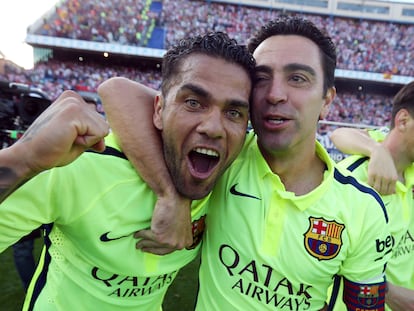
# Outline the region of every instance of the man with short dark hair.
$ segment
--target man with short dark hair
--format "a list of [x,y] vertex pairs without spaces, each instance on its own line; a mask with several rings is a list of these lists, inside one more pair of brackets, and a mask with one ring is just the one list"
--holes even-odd
[[[389,232],[388,217],[382,200],[373,189],[359,182],[346,171],[339,169],[315,138],[318,120],[325,117],[335,96],[334,77],[336,62],[336,48],[330,38],[309,21],[296,17],[282,17],[265,24],[247,45],[257,61],[251,104],[251,121],[254,131],[247,134],[244,146],[238,157],[216,184],[209,199],[199,278],[200,286],[196,310],[327,310],[328,290],[337,274],[345,280],[344,300],[349,310],[384,310],[385,265],[392,248],[392,239]],[[151,178],[165,169],[159,150],[148,153],[147,147],[155,143],[147,136],[153,129],[126,120],[120,110],[113,109],[112,114],[119,119],[113,128],[122,139],[127,155],[133,159],[151,156],[153,165],[138,166],[138,170]],[[157,253],[166,246],[150,231],[141,231],[136,236],[142,238],[137,246],[145,250]],[[142,106],[134,109],[134,97],[138,96],[137,89],[131,88],[116,103],[127,108],[129,117],[141,113]],[[104,108],[110,114],[111,107]]]
[[[414,250],[414,206],[413,197],[414,173],[414,81],[404,86],[394,97],[390,128],[387,134],[380,130],[371,130],[367,131],[348,128],[340,128],[333,131],[330,138],[341,151],[355,155],[349,157],[339,163],[343,167],[349,169],[355,177],[369,183],[381,193],[389,215],[391,232],[394,242],[393,254],[387,265],[386,272],[388,289],[386,297],[387,310],[400,311],[414,310],[414,259],[412,250]],[[389,168],[396,172],[396,178],[391,178],[395,183],[390,183],[377,176],[388,176]]]
[[[163,91],[155,97],[153,123],[162,139],[167,166],[174,176],[175,186],[183,191],[193,202],[186,215],[192,219],[194,244],[190,247],[162,257],[148,254],[134,248],[135,243],[134,232],[150,226],[156,195],[137,173],[118,147],[112,134],[106,139],[107,149],[102,153],[87,152],[69,165],[43,172],[22,186],[0,205],[0,247],[1,251],[25,234],[42,224],[54,224],[47,235],[46,248],[42,255],[39,266],[29,288],[24,307],[25,310],[147,310],[160,311],[164,295],[180,269],[195,258],[200,247],[200,238],[204,230],[205,206],[203,198],[208,196],[216,180],[235,158],[243,145],[247,125],[252,74],[255,63],[250,53],[243,47],[223,33],[218,32],[184,39],[168,51],[164,58]],[[107,81],[109,87],[113,81]]]

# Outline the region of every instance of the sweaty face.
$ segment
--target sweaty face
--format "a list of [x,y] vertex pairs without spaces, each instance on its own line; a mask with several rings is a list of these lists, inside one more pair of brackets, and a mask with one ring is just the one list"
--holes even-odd
[[238,65],[229,63],[224,60],[200,54],[192,54],[183,61],[180,74],[175,79],[165,98],[158,97],[155,104],[154,124],[162,131],[165,159],[174,183],[180,193],[193,199],[198,199],[208,195],[217,179],[235,158],[240,151],[244,141],[248,119],[249,103],[249,96],[251,88],[251,82],[247,73]]
[[288,157],[295,153],[314,149],[315,141],[315,136],[318,119],[323,117],[327,114],[329,105],[333,99],[335,92],[334,88],[330,89],[327,94],[323,94],[323,74],[320,53],[317,45],[307,38],[294,35],[280,35],[271,37],[262,42],[254,53],[257,64],[257,71],[253,93],[253,97],[251,118],[252,124],[258,136],[258,142],[263,154],[268,158],[274,158],[275,156]]

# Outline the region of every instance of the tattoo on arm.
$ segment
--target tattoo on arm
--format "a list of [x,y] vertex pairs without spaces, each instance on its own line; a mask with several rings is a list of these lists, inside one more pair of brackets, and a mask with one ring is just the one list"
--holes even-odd
[[7,196],[26,182],[26,180],[20,181],[19,182],[17,174],[10,168],[8,167],[0,167],[0,202],[2,202]]
[[23,142],[31,140],[33,136],[35,136],[38,131],[46,124],[47,124],[50,119],[52,119],[55,114],[48,115],[45,119],[40,121],[36,123],[33,123],[23,135],[20,139],[20,142]]
[[[25,176],[19,176],[17,172],[11,167],[5,166],[0,166],[0,203],[10,194],[17,189],[27,181],[31,177]],[[23,143],[32,140],[37,134],[42,127],[46,126],[49,121],[54,117],[55,113],[50,113],[42,119],[35,121],[24,134],[19,140],[19,143]]]

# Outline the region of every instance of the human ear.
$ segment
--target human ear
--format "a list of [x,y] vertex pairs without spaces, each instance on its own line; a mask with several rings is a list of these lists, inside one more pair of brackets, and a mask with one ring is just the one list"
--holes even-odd
[[406,109],[401,109],[396,113],[395,118],[395,127],[402,131],[405,131],[406,127],[407,124],[411,117],[409,113]]
[[319,117],[320,120],[325,119],[329,112],[330,106],[334,99],[336,95],[336,88],[334,87],[330,87],[327,91],[325,96],[323,98],[323,103]]
[[164,100],[162,95],[161,94],[157,94],[155,97],[154,102],[154,108],[153,121],[154,125],[157,129],[161,130],[163,129],[162,118],[162,113],[164,104]]

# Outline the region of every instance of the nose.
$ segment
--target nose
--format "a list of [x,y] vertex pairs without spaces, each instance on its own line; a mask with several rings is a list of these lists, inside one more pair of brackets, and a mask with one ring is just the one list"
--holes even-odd
[[267,94],[266,98],[268,102],[272,104],[276,104],[283,103],[287,101],[287,94],[284,87],[283,88],[283,84],[274,80],[270,85]]
[[203,114],[202,118],[196,130],[201,134],[208,136],[210,138],[221,138],[225,136],[224,116],[221,110],[217,108],[213,108]]

